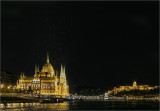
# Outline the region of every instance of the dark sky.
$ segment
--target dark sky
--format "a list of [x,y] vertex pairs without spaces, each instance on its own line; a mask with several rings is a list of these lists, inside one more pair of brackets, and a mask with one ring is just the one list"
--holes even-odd
[[158,2],[2,2],[2,44],[2,69],[13,73],[19,76],[20,72],[24,72],[27,76],[33,76],[35,64],[39,64],[40,68],[45,64],[47,51],[49,52],[51,64],[52,64],[55,70],[60,69],[60,63],[65,64],[67,73],[67,77],[70,85],[85,85],[97,87],[104,87],[107,89],[111,89],[115,86],[124,85],[131,85],[134,79],[140,84],[158,85],[159,77],[159,57],[158,53],[159,37],[158,33],[159,31],[158,27],[159,21]]

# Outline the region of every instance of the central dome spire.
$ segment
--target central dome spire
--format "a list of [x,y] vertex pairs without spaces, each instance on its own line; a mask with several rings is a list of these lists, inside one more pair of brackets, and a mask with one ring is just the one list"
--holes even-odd
[[49,55],[47,51],[47,62],[49,65]]
[[50,64],[49,59],[49,55],[47,51],[47,62],[43,67],[41,71],[42,72],[50,72],[54,71],[53,66]]

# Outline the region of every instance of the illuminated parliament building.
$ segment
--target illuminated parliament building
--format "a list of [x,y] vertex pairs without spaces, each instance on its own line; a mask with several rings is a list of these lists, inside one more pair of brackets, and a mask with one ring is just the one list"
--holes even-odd
[[66,79],[65,66],[64,68],[61,64],[61,69],[59,77],[57,71],[55,74],[55,71],[53,67],[50,63],[48,53],[47,55],[47,63],[43,66],[41,71],[40,71],[38,66],[35,66],[35,73],[33,78],[27,77],[23,74],[25,73],[22,74],[17,82],[17,87],[18,89],[27,90],[32,90],[34,94],[41,95],[53,95],[59,97],[68,97],[69,95],[69,87]]

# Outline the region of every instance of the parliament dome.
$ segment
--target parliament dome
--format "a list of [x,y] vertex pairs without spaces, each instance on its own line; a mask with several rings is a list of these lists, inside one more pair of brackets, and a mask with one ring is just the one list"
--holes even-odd
[[44,65],[41,72],[50,72],[54,71],[53,66],[49,63],[48,63]]
[[42,72],[50,72],[54,71],[53,67],[49,62],[49,57],[47,53],[47,62],[43,67],[41,71]]

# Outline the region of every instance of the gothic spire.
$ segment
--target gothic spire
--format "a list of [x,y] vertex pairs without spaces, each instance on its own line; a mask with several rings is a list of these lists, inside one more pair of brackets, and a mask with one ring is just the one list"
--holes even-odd
[[37,72],[37,66],[35,64],[35,75]]
[[63,67],[61,63],[61,73],[63,73]]
[[39,66],[38,64],[37,71],[38,73],[39,71]]
[[63,69],[64,73],[65,75],[65,65]]
[[49,55],[47,51],[47,63],[49,63]]
[[20,77],[21,79],[22,77],[22,71]]
[[23,72],[23,79],[25,77]]

